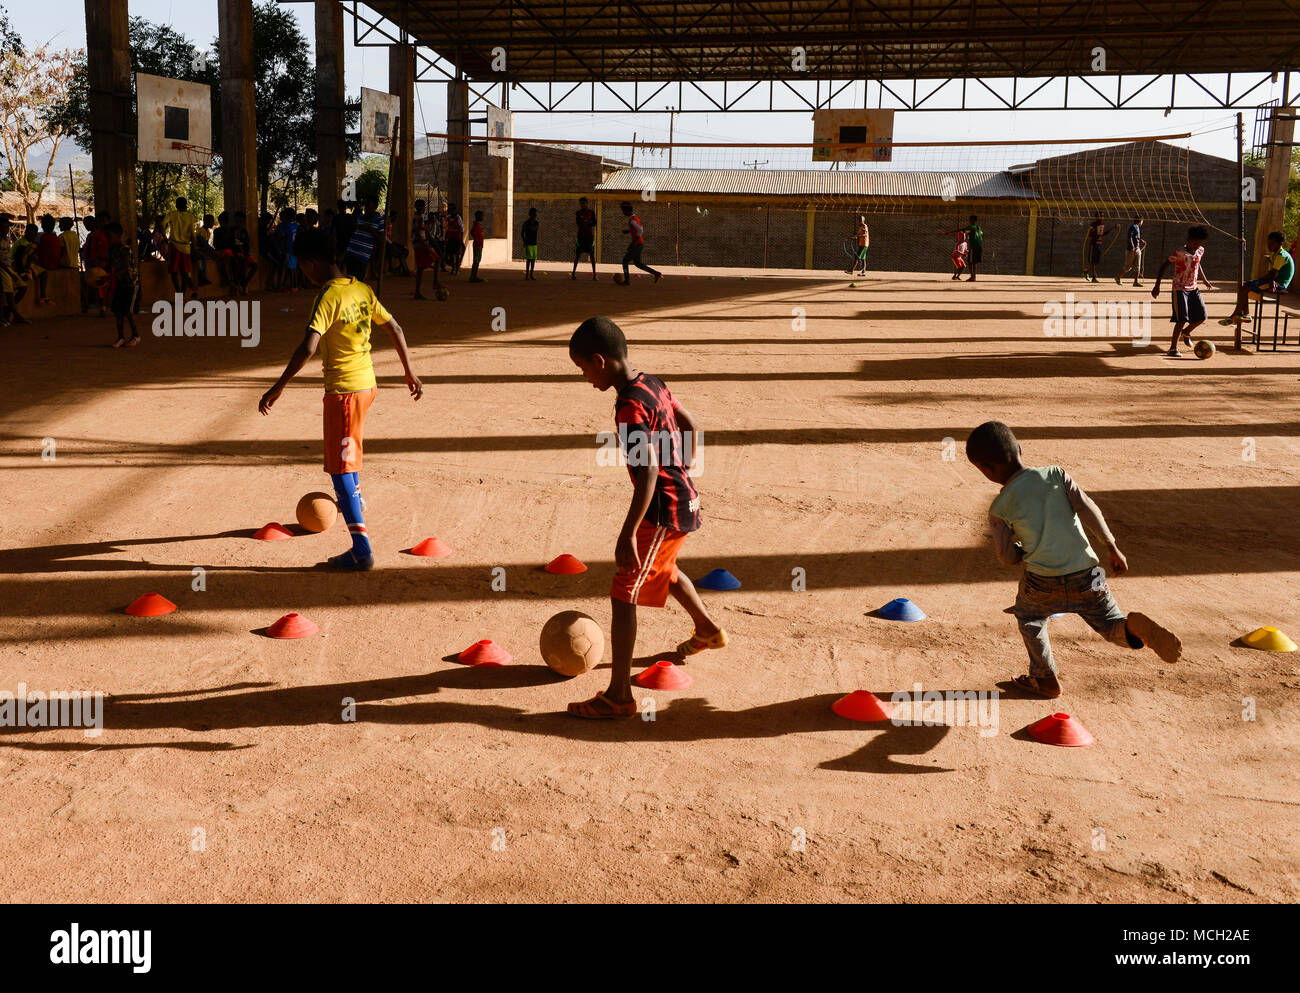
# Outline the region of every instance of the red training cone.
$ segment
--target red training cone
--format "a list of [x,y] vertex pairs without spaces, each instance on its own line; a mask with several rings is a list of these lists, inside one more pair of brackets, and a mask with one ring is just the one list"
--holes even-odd
[[545,567],[546,571],[555,574],[577,574],[587,571],[588,567],[572,554],[564,553],[553,560]]
[[878,722],[890,720],[892,716],[875,695],[867,691],[856,690],[832,703],[832,711],[839,716],[859,722]]
[[485,639],[477,642],[462,652],[457,656],[460,662],[473,666],[498,666],[509,664],[512,660],[512,656],[502,648],[490,640]]
[[274,522],[265,525],[254,534],[255,539],[267,541],[276,541],[289,539],[294,536],[284,525]]
[[635,677],[633,681],[638,685],[644,688],[660,690],[681,690],[693,684],[693,678],[681,668],[667,659],[656,662]]
[[315,635],[319,630],[317,625],[295,611],[283,616],[271,625],[266,632],[267,636],[276,639],[297,639],[309,637]]
[[152,592],[140,596],[124,609],[128,615],[139,617],[151,617],[164,615],[177,610],[176,605],[159,594]]
[[1028,733],[1038,741],[1056,746],[1075,747],[1089,746],[1095,743],[1095,738],[1078,720],[1065,713],[1054,713],[1029,726]]
[[419,542],[409,550],[409,554],[422,557],[439,557],[449,555],[452,551],[451,547],[436,537],[430,537]]

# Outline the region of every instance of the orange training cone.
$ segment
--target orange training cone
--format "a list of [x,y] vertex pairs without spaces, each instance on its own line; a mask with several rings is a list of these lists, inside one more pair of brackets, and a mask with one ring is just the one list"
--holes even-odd
[[164,615],[177,610],[176,605],[159,594],[152,592],[140,596],[124,609],[128,615],[139,617],[151,617]]
[[409,550],[409,554],[422,557],[439,557],[449,555],[452,551],[451,547],[436,537],[430,537],[419,542]]
[[839,716],[859,722],[879,722],[891,719],[891,714],[874,694],[867,691],[856,690],[832,703],[832,711]]
[[656,662],[635,677],[633,681],[639,686],[650,689],[663,690],[677,690],[689,687],[693,682],[693,678],[681,668],[668,660],[661,660]]
[[564,553],[556,558],[546,565],[545,570],[553,574],[577,574],[587,571],[588,567],[572,554]]
[[1065,713],[1054,713],[1029,726],[1028,733],[1038,741],[1053,745],[1069,747],[1078,747],[1089,746],[1095,743],[1095,738],[1078,720]]
[[267,636],[276,639],[297,639],[309,637],[315,635],[319,630],[317,625],[295,611],[283,616],[271,625],[266,632]]
[[459,662],[473,666],[499,666],[509,664],[512,660],[512,656],[502,648],[490,640],[485,639],[475,643],[458,655]]
[[254,538],[265,541],[276,541],[289,539],[294,536],[288,529],[281,524],[275,522],[271,522],[265,525],[254,534]]

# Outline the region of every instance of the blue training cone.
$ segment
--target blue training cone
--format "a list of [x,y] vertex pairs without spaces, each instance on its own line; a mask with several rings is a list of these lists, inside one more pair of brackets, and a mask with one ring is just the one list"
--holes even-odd
[[896,621],[914,622],[923,620],[927,617],[923,611],[907,598],[899,597],[882,606],[877,612],[878,616],[884,619]]
[[705,589],[726,591],[739,589],[742,585],[738,579],[725,569],[715,569],[696,581],[696,585]]

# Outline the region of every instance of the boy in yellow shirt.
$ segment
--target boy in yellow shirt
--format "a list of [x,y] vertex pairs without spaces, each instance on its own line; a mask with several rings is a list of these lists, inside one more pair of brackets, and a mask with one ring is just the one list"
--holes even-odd
[[175,209],[164,216],[162,226],[167,238],[166,263],[176,293],[182,293],[185,285],[192,291],[192,298],[197,298],[197,290],[193,279],[191,252],[198,218],[187,210],[188,205],[184,196],[175,200]]
[[358,475],[362,462],[362,440],[365,417],[376,393],[376,380],[370,353],[372,327],[385,328],[404,368],[406,385],[413,399],[420,400],[423,386],[412,370],[410,353],[401,327],[377,299],[369,285],[340,271],[332,237],[328,231],[313,227],[300,232],[293,247],[305,279],[322,288],[313,305],[305,335],[277,381],[262,397],[258,409],[266,416],[286,386],[320,348],[324,381],[324,468],[332,479],[338,503],[349,528],[353,544],[350,550],[327,560],[330,567],[363,572],[373,568],[373,555],[364,520]]

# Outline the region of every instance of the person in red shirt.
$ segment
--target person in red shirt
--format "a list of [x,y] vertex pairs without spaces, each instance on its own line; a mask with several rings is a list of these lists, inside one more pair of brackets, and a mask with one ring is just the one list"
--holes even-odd
[[709,615],[690,579],[677,568],[677,557],[688,535],[700,527],[700,498],[690,475],[698,454],[699,425],[658,377],[635,370],[629,358],[626,338],[619,326],[607,317],[592,317],[583,322],[570,337],[569,356],[595,390],[616,392],[615,415],[619,446],[633,484],[633,495],[615,545],[616,572],[611,583],[612,621],[612,663],[609,687],[591,699],[570,703],[567,710],[574,717],[597,720],[632,717],[636,712],[630,673],[636,640],[638,607],[663,607],[670,596],[686,611],[695,626],[690,637],[675,649],[682,658],[727,645],[727,634]]
[[[106,274],[108,266],[109,241],[105,229],[112,219],[108,213],[99,215],[86,217],[83,222],[89,233],[83,251],[88,275],[92,269],[97,269]],[[105,278],[98,287],[87,284],[83,302],[83,313],[87,311],[90,303],[97,301],[99,308],[99,317],[103,317],[111,280]]]
[[485,282],[478,274],[484,246],[485,234],[482,222],[484,215],[484,211],[476,211],[474,215],[474,223],[471,228],[470,233],[473,246],[473,259],[471,276],[469,282],[474,283]]
[[36,270],[38,275],[38,304],[52,304],[52,300],[48,295],[48,270],[59,268],[63,245],[55,231],[56,222],[53,216],[47,214],[41,218],[41,233],[36,242],[35,257]]
[[629,264],[634,265],[638,268],[653,275],[655,283],[662,278],[662,273],[642,263],[642,254],[644,247],[644,230],[639,218],[633,211],[632,205],[628,202],[622,202],[621,207],[622,212],[628,220],[628,226],[624,231],[630,235],[630,243],[622,260],[623,270],[623,285],[628,285],[630,281]]

